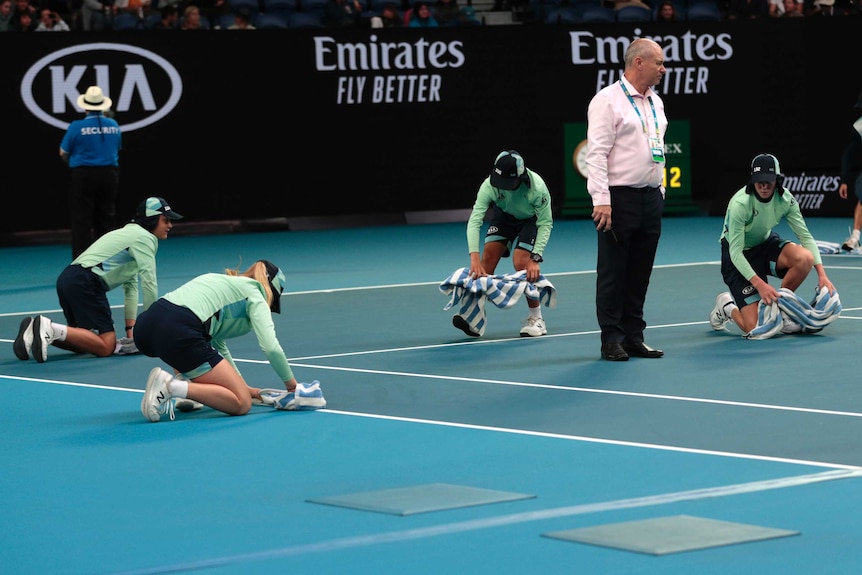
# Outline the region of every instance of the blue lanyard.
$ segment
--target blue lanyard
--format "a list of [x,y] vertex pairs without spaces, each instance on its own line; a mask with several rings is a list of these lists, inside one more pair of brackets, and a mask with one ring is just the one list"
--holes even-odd
[[[649,137],[648,130],[640,111],[624,83],[620,78],[619,83],[632,106],[636,112],[642,125],[644,133]],[[656,129],[656,137],[659,137],[659,126],[655,109],[651,96],[650,95],[647,99],[650,105]]]

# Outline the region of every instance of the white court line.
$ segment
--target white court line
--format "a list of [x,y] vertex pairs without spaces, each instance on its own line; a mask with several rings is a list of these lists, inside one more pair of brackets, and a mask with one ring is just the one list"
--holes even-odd
[[315,553],[328,553],[346,549],[421,539],[425,538],[520,524],[536,521],[611,511],[739,495],[770,490],[802,486],[821,482],[861,477],[862,469],[830,471],[820,473],[708,488],[612,501],[554,508],[451,523],[421,528],[341,538],[283,547],[264,551],[226,556],[197,561],[119,572],[113,575],[143,575],[189,571],[219,566]]
[[[430,420],[397,416],[345,411],[326,408],[319,413],[333,414],[367,418],[488,431],[528,436],[560,439],[574,441],[651,449],[655,450],[708,455],[741,459],[775,462],[840,469],[862,469],[856,466],[817,461],[803,460],[732,452],[728,452],[619,440],[518,429],[496,427],[437,420]],[[41,383],[142,394],[145,390],[102,385],[71,382],[67,381],[4,375],[0,373],[0,379],[27,381]],[[862,414],[850,412],[831,412],[819,410],[807,410],[796,408],[784,408],[780,406],[764,406],[768,408],[793,410],[860,417]],[[550,388],[566,391],[573,388],[558,388],[553,386],[538,384],[522,384],[528,386]],[[638,395],[643,396],[648,394],[640,394],[619,392],[623,395]],[[660,399],[671,398],[670,396],[654,396]],[[700,401],[692,398],[681,398],[690,401]],[[346,371],[372,371],[350,369]],[[429,377],[414,374],[413,377]],[[512,382],[497,382],[508,384]],[[745,406],[756,406],[752,404]]]

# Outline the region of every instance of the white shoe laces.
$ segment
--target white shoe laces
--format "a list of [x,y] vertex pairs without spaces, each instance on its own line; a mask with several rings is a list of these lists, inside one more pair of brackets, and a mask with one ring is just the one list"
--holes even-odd
[[163,415],[169,415],[170,420],[173,421],[175,418],[174,400],[173,402],[172,399],[168,399],[168,400],[161,404],[158,408],[159,413]]

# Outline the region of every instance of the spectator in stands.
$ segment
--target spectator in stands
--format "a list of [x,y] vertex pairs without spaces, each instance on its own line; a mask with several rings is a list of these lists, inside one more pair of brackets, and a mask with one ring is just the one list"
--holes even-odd
[[49,9],[42,9],[40,13],[40,20],[34,31],[70,31],[70,28],[66,22],[61,18],[59,14]]
[[785,12],[785,5],[784,0],[768,0],[768,14],[771,18],[782,17]]
[[779,16],[783,18],[800,17],[804,17],[803,8],[802,2],[795,0],[783,0],[783,13]]
[[0,32],[15,31],[15,23],[13,7],[11,0],[2,0],[0,3]]
[[15,30],[19,32],[32,32],[36,30],[36,25],[29,11],[16,13],[15,20]]
[[180,27],[181,30],[206,30],[206,27],[202,24],[201,17],[201,12],[199,7],[194,5],[190,5],[185,8]]
[[814,0],[813,9],[806,16],[839,16],[846,15],[847,11],[847,7],[842,2],[841,7],[836,5],[836,0]]
[[669,0],[665,0],[659,4],[656,14],[656,22],[674,22],[678,20],[675,4]]
[[362,6],[358,0],[328,0],[324,8],[323,18],[323,22],[326,27],[340,28],[338,27],[354,28],[359,27],[361,19],[362,10]]
[[177,21],[178,23],[179,15],[178,10],[175,5],[169,4],[161,6],[160,11],[161,18],[155,25],[153,29],[158,30],[177,30],[178,28]]
[[410,16],[409,27],[438,27],[439,24],[432,14],[429,3],[420,1],[420,2],[415,3]]
[[227,29],[232,30],[254,30],[257,28],[251,23],[252,16],[249,10],[244,7],[240,7],[234,15],[234,23],[230,25]]
[[13,13],[16,15],[25,12],[29,13],[33,21],[37,20],[38,16],[38,11],[35,5],[31,4],[30,0],[15,0],[14,3]]
[[440,26],[456,26],[462,24],[462,16],[461,9],[457,0],[437,0],[432,11],[433,16]]
[[404,26],[403,16],[401,14],[397,4],[393,2],[384,4],[380,16],[372,17],[371,22],[372,28],[399,28]]
[[730,0],[728,7],[728,13],[727,18],[731,20],[764,19],[769,17],[769,7],[768,0]]
[[105,5],[98,0],[83,0],[80,11],[80,29],[87,31],[95,30],[99,31],[109,29],[108,21],[116,13],[116,9],[111,2],[106,1]]
[[127,12],[137,17],[142,22],[149,11],[151,6],[151,0],[114,0],[115,13],[122,12]]
[[614,0],[613,5],[614,10],[618,10],[625,7],[630,6],[636,6],[644,8],[651,10],[650,6],[641,0]]
[[[217,23],[224,16],[231,12],[231,8],[229,0],[194,0],[196,4],[199,3],[201,14],[211,23]],[[254,15],[250,12],[249,12],[249,24]]]

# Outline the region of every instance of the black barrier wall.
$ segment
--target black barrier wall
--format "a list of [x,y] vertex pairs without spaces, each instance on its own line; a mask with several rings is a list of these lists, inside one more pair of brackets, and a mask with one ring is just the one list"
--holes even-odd
[[672,126],[688,125],[668,155],[685,154],[678,197],[706,213],[721,214],[728,197],[746,181],[748,163],[758,152],[776,153],[806,214],[851,216],[852,205],[837,195],[841,146],[862,84],[850,39],[859,35],[862,18],[850,18],[566,26],[494,26],[425,30],[259,30],[249,35],[219,30],[198,34],[142,32],[0,35],[3,58],[0,104],[5,113],[4,184],[5,199],[21,207],[3,223],[4,233],[67,228],[67,170],[57,153],[67,123],[81,116],[73,102],[90,84],[99,83],[114,101],[114,112],[123,129],[120,213],[129,214],[146,195],[164,195],[190,222],[395,213],[469,208],[498,151],[516,148],[551,187],[558,213],[584,186],[571,161],[591,95],[620,77],[625,46],[636,36],[651,36],[665,46],[668,74],[660,90]]

